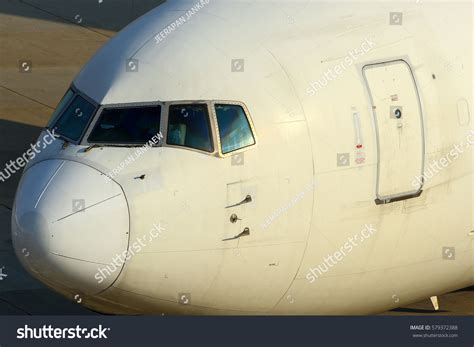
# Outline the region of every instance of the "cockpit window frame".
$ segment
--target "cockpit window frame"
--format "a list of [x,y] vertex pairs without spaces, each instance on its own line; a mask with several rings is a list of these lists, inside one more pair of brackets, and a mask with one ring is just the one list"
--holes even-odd
[[[258,144],[258,138],[252,117],[245,103],[240,101],[224,100],[215,99],[213,100],[185,100],[163,101],[135,102],[111,104],[100,104],[81,91],[72,83],[69,88],[74,94],[70,101],[65,105],[63,110],[57,117],[55,123],[59,120],[69,106],[74,100],[76,96],[80,96],[95,107],[91,117],[78,140],[73,140],[62,135],[60,136],[72,144],[84,146],[90,146],[94,145],[106,147],[139,147],[145,144],[96,143],[87,141],[89,137],[100,118],[104,109],[117,108],[156,106],[161,106],[160,123],[160,132],[162,136],[159,142],[152,147],[165,147],[182,149],[220,158],[226,158],[255,148]],[[169,112],[170,105],[192,105],[194,104],[203,105],[207,106],[208,119],[213,151],[209,152],[204,150],[183,146],[168,144],[167,139]],[[219,127],[215,106],[224,104],[240,106],[243,109],[252,133],[254,140],[254,144],[226,153],[222,153],[222,145],[220,140]],[[51,124],[52,129],[55,124]]]
[[[211,156],[218,156],[218,152],[216,138],[216,130],[214,125],[211,107],[211,102],[207,100],[186,100],[182,101],[171,101],[165,102],[165,109],[163,119],[164,119],[163,134],[164,138],[163,145],[164,147],[184,149]],[[167,142],[169,111],[170,107],[175,105],[206,105],[207,108],[208,124],[210,132],[211,140],[212,151],[207,151],[199,149],[186,146],[174,145]]]
[[[248,109],[245,103],[239,101],[219,100],[213,100],[210,102],[211,110],[214,122],[214,126],[216,133],[216,137],[219,157],[224,158],[230,157],[236,154],[244,152],[254,148],[258,145],[258,140],[257,135],[252,118]],[[222,153],[222,146],[220,138],[219,128],[216,110],[216,105],[233,105],[242,107],[246,117],[252,133],[254,139],[254,143],[248,146],[243,147],[227,153]]]
[[53,129],[57,123],[62,117],[64,113],[75,99],[78,95],[84,99],[92,105],[93,105],[94,109],[89,120],[76,141],[68,137],[58,133],[57,135],[61,138],[72,144],[79,145],[81,144],[84,138],[84,135],[88,132],[90,128],[91,122],[95,120],[98,110],[101,107],[98,103],[75,87],[72,83],[68,89],[68,92],[70,89],[73,93],[73,95],[69,101],[65,104],[61,113],[56,116],[55,122],[46,127],[47,128]]
[[[82,140],[81,145],[90,146],[94,145],[106,147],[141,147],[146,144],[114,143],[89,142],[89,138],[97,123],[100,119],[102,113],[104,109],[123,108],[142,107],[157,106],[161,106],[160,119],[160,133],[164,136],[163,128],[164,120],[164,109],[165,107],[163,102],[155,101],[150,102],[136,102],[130,103],[108,104],[100,105],[100,106],[95,114],[93,121],[90,123],[86,133],[84,135]],[[157,143],[152,145],[152,147],[161,147],[165,141],[161,140]]]
[[[56,106],[51,117],[48,121],[46,128],[52,128],[54,124],[56,124],[66,110],[73,101],[77,93],[74,91],[72,87],[71,87],[67,89],[67,90]],[[61,105],[61,103],[66,97],[69,93],[72,93],[71,97],[67,100],[65,104],[62,105],[62,109],[58,110],[58,109]],[[57,110],[61,112],[55,114]]]

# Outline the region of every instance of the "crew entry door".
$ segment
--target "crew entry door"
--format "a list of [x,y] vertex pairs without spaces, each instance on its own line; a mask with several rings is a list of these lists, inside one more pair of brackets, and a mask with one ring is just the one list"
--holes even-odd
[[424,134],[422,108],[415,79],[409,64],[402,59],[393,61],[367,65],[362,68],[373,112],[377,144],[377,161],[376,204],[382,204],[417,197],[421,194],[423,183],[422,177],[424,168]]

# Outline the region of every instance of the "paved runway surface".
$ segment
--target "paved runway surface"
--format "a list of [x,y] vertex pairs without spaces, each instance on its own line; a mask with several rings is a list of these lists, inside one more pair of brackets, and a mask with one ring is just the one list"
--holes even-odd
[[[35,141],[41,129],[47,122],[54,108],[81,67],[95,51],[119,30],[134,19],[164,1],[157,0],[69,0],[1,0],[0,5],[0,168],[23,153]],[[0,269],[7,277],[0,276],[0,315],[10,314],[53,315],[96,314],[85,309],[72,300],[68,300],[56,294],[31,277],[24,271],[14,255],[10,235],[10,221],[13,198],[21,173],[17,173],[0,186]],[[384,313],[390,315],[430,315],[434,314],[451,315],[474,315],[474,287],[439,296],[440,312],[434,312],[429,299],[403,308]],[[29,73],[20,72],[20,65],[23,61],[29,65]]]

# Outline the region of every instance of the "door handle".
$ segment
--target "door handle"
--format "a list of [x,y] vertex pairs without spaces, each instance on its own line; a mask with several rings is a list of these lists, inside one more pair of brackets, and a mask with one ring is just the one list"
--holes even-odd
[[250,230],[247,226],[241,233],[235,236],[230,238],[224,239],[221,241],[227,241],[239,239],[241,237],[245,236],[249,236],[250,234]]
[[252,197],[249,195],[248,194],[245,198],[245,199],[238,203],[233,205],[228,206],[225,208],[230,208],[242,205],[247,203],[252,202]]

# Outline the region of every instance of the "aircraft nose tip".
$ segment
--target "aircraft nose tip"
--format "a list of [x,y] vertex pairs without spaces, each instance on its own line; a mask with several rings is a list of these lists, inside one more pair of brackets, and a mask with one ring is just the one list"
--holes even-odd
[[16,253],[20,258],[29,257],[29,266],[32,271],[38,272],[38,269],[46,267],[40,265],[42,259],[46,259],[48,250],[47,239],[45,236],[49,234],[48,228],[48,224],[44,216],[38,211],[31,211],[26,213],[16,220],[14,218],[12,225],[13,234],[12,237]]
[[104,180],[104,175],[91,167],[72,161],[48,160],[37,164],[25,171],[17,192],[12,217],[12,238],[16,254],[25,268],[35,277],[52,287],[77,293],[94,294],[104,290],[113,283],[120,271],[98,281],[96,276],[98,269],[110,264],[115,255],[126,253],[128,245],[129,219],[127,203],[121,188],[116,182]]

